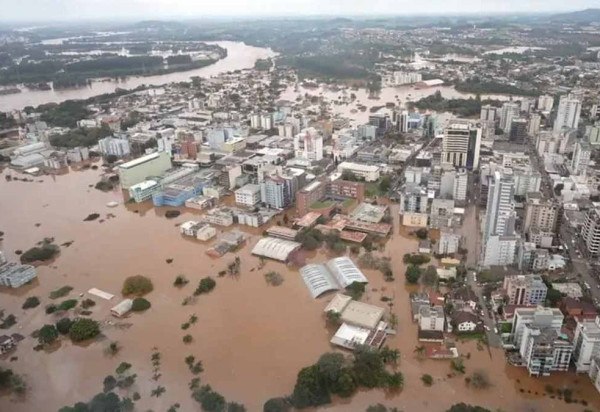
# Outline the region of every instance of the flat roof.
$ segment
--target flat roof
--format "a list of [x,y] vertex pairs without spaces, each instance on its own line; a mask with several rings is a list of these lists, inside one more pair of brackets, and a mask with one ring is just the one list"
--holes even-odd
[[137,166],[141,164],[149,161],[159,157],[159,153],[158,152],[154,152],[154,153],[149,154],[130,161],[122,164],[118,167],[127,169],[133,167]]
[[350,301],[342,313],[341,318],[343,321],[354,325],[371,329],[374,329],[384,315],[384,309],[380,307],[357,301]]
[[340,293],[337,293],[329,303],[324,310],[326,313],[330,311],[337,313],[341,313],[352,299],[351,297]]

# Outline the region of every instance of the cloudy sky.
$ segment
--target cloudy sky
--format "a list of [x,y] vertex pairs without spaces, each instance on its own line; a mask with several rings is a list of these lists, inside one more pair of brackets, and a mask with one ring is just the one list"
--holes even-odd
[[0,20],[40,21],[45,20],[110,19],[130,19],[188,17],[243,16],[344,15],[377,14],[435,14],[565,11],[577,10],[592,7],[600,7],[600,0],[423,0],[419,1],[411,0],[0,0]]

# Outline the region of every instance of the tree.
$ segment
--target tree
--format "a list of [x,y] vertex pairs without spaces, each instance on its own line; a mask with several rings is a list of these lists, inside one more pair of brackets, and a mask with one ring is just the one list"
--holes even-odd
[[546,298],[548,306],[553,307],[557,307],[559,303],[563,296],[562,296],[561,292],[555,289],[550,286],[547,291],[547,295]]
[[298,374],[297,379],[291,398],[293,406],[300,409],[312,406],[318,406],[330,403],[331,399],[324,379],[319,372],[319,367],[315,365],[303,368]]
[[263,406],[263,412],[290,412],[291,406],[288,401],[284,398],[278,397],[280,398],[272,398],[267,401]]
[[459,359],[453,359],[450,364],[451,369],[462,374],[466,373],[465,372],[465,367],[463,362],[462,359],[458,358]]
[[341,318],[341,313],[337,312],[333,310],[330,310],[326,312],[326,321],[329,326],[335,327],[339,327],[342,323]]
[[40,301],[38,297],[34,296],[30,297],[28,297],[25,301],[22,306],[22,309],[28,309],[37,307],[40,303]]
[[486,372],[481,370],[479,370],[474,372],[471,376],[469,380],[469,383],[473,388],[478,389],[485,389],[492,385],[491,384],[488,376]]
[[356,282],[356,281],[346,287],[346,290],[351,297],[355,300],[360,300],[365,291],[365,285],[364,283]]
[[139,312],[144,311],[150,308],[151,307],[151,303],[147,300],[143,298],[139,297],[138,297],[133,300],[131,310],[135,312]]
[[438,280],[437,270],[436,270],[435,266],[429,265],[421,277],[421,280],[425,285],[430,286],[434,286],[437,284]]
[[209,412],[221,412],[225,410],[226,403],[224,397],[211,389],[210,385],[205,385],[193,392],[192,396],[195,400],[201,404],[203,410]]
[[144,276],[140,275],[132,276],[125,279],[122,289],[122,294],[125,296],[131,295],[138,296],[142,296],[152,291],[153,287],[152,281],[148,278]]
[[407,268],[405,275],[407,283],[412,284],[416,284],[418,283],[421,272],[420,268],[414,265],[409,265]]
[[463,403],[459,403],[454,405],[449,409],[445,412],[491,412],[491,411],[485,408],[478,406],[474,406]]
[[381,178],[379,184],[379,188],[380,192],[385,193],[390,189],[391,185],[391,177],[386,175]]
[[423,228],[421,228],[417,230],[416,233],[415,233],[418,238],[423,240],[428,238],[428,233],[427,229]]
[[59,335],[57,330],[54,325],[46,324],[39,330],[38,335],[38,341],[40,345],[44,346],[49,345],[55,342]]
[[231,402],[227,404],[227,412],[246,412],[246,409],[244,405],[235,402]]
[[72,321],[67,317],[65,317],[56,322],[56,328],[59,333],[63,335],[67,335],[69,332],[72,325]]
[[216,284],[215,280],[210,277],[205,277],[199,282],[199,286],[197,288],[194,293],[195,297],[201,294],[208,293],[214,289],[216,285]]
[[384,405],[380,403],[376,403],[378,404],[368,406],[365,412],[388,412],[388,408]]
[[103,391],[105,392],[109,392],[113,390],[117,385],[117,380],[111,375],[109,375],[104,378],[103,385]]
[[425,374],[421,376],[421,379],[424,385],[427,386],[431,386],[433,383],[433,378],[432,376],[428,374]]
[[100,333],[99,323],[94,320],[86,318],[81,318],[74,321],[69,331],[69,336],[73,342],[79,342],[94,338]]

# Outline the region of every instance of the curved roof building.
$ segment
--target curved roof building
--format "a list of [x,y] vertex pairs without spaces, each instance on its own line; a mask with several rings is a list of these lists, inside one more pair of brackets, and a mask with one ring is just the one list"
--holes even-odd
[[252,254],[276,260],[283,262],[287,261],[291,253],[300,248],[301,244],[293,241],[270,237],[264,237],[257,242],[252,251]]
[[338,290],[339,286],[333,276],[325,266],[320,264],[310,264],[301,268],[300,271],[301,275],[313,298],[316,298],[326,292],[333,290]]
[[355,282],[362,283],[368,283],[368,280],[359,268],[354,263],[349,257],[338,257],[327,262],[327,266],[330,271],[335,277],[338,283],[344,288]]

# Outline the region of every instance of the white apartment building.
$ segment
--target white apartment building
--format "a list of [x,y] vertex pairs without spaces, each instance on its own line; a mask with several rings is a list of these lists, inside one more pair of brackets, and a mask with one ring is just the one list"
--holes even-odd
[[508,304],[515,305],[522,305],[533,306],[542,305],[546,299],[547,291],[547,287],[539,275],[528,274],[530,275],[521,275],[505,276],[503,287],[508,297]]
[[574,359],[577,372],[585,372],[589,371],[593,358],[600,356],[600,316],[593,320],[587,320],[587,319],[578,321],[573,340],[574,346],[573,359]]
[[572,129],[576,129],[579,123],[581,108],[581,101],[573,96],[571,95],[562,95],[560,98],[557,114],[554,124],[553,130],[554,134],[558,134],[563,128]]
[[579,140],[575,146],[571,163],[571,168],[572,174],[579,175],[585,175],[591,156],[591,145],[587,141],[583,140]]
[[595,208],[591,208],[587,211],[582,231],[582,236],[587,248],[587,252],[592,256],[598,256],[600,252],[600,210]]
[[498,109],[497,107],[489,105],[483,105],[481,108],[480,116],[480,120],[485,122],[489,121],[493,122],[496,120]]
[[440,234],[440,238],[437,243],[437,253],[444,255],[445,254],[450,254],[457,253],[460,246],[461,235],[453,233],[447,230],[441,230]]
[[419,329],[425,331],[444,331],[445,319],[444,310],[442,306],[422,306],[419,308],[419,312],[418,319]]
[[235,200],[236,204],[243,206],[249,207],[253,207],[261,201],[261,186],[257,184],[247,184],[235,191]]
[[453,199],[458,202],[465,202],[467,198],[468,177],[467,170],[462,168],[456,172],[454,176]]
[[105,156],[110,155],[121,157],[128,156],[130,153],[130,148],[129,141],[125,139],[119,139],[109,136],[98,141],[98,145],[100,153]]
[[516,102],[505,102],[500,109],[499,128],[503,130],[505,134],[509,133],[512,120],[518,118],[520,114],[520,105]]
[[542,112],[548,113],[552,110],[554,103],[554,97],[549,95],[542,95],[538,97],[537,106],[538,110]]
[[313,127],[304,129],[294,137],[294,148],[295,156],[298,158],[314,161],[318,161],[323,159],[323,136]]
[[546,308],[541,306],[534,308],[517,308],[515,310],[511,333],[511,340],[514,344],[516,348],[520,348],[522,341],[524,330],[526,326],[539,329],[548,328],[554,329],[558,333],[560,333],[564,319],[564,316],[558,308]]

